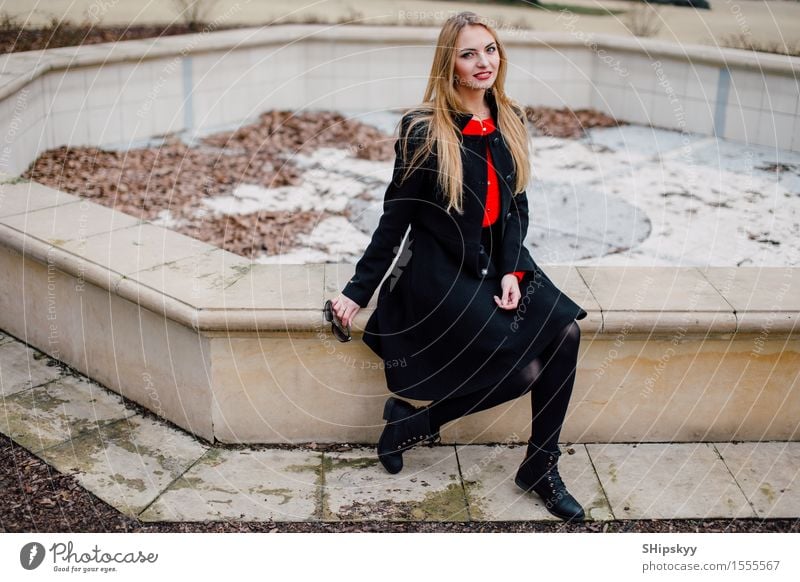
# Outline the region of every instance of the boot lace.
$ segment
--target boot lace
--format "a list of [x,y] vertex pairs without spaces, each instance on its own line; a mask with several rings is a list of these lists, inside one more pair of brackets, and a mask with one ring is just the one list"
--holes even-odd
[[436,433],[414,434],[410,435],[396,446],[396,450],[400,451],[408,449],[423,441],[429,446],[433,446],[441,442],[441,437],[438,431]]
[[553,468],[548,475],[548,481],[550,484],[551,489],[555,492],[560,492],[566,490],[566,487],[556,468]]
[[551,456],[548,460],[547,465],[547,481],[552,493],[566,493],[566,487],[560,475],[556,464],[555,463],[555,457]]

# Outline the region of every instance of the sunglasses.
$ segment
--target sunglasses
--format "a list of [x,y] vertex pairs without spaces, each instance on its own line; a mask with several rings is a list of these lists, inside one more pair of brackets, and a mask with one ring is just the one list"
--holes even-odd
[[331,300],[326,300],[323,310],[324,317],[326,321],[331,323],[331,329],[332,333],[337,340],[341,342],[348,342],[352,339],[350,331],[350,326],[343,326],[341,320],[336,315],[333,310]]

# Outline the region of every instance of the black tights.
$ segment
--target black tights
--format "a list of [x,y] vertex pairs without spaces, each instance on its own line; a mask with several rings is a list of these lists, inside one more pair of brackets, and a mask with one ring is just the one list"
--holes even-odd
[[493,387],[462,396],[442,399],[431,403],[429,407],[432,428],[435,432],[444,424],[466,415],[488,409],[531,392],[532,428],[531,441],[544,450],[556,451],[558,440],[571,395],[574,382],[581,328],[573,320],[559,332],[536,359],[514,374]]

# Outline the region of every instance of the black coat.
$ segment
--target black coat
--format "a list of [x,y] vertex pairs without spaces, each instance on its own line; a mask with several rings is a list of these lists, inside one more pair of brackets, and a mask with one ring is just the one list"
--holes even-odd
[[[555,286],[534,261],[523,244],[528,228],[528,205],[526,191],[512,197],[515,176],[513,160],[498,126],[489,136],[460,135],[462,147],[464,213],[445,212],[446,201],[437,183],[436,156],[432,156],[401,183],[406,164],[400,147],[411,117],[406,113],[401,122],[400,139],[395,143],[396,160],[392,180],[386,191],[381,218],[369,244],[342,293],[365,308],[398,253],[397,264],[380,288],[376,308],[365,326],[363,341],[383,360],[388,389],[401,396],[421,400],[435,400],[488,388],[527,364],[541,352],[559,330],[575,319],[583,319],[588,314]],[[501,213],[491,231],[497,243],[488,248],[487,230],[482,227],[487,187],[487,142],[500,184]],[[516,311],[498,308],[492,296],[502,296],[500,278],[514,271],[527,271],[520,285],[522,296]],[[409,137],[408,161],[421,142],[421,133]],[[457,126],[463,130],[472,115],[453,113]],[[493,119],[497,119],[496,103],[489,98]]]

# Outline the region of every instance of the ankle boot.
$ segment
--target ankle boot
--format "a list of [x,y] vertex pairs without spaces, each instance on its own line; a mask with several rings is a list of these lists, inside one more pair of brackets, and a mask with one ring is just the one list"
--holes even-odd
[[547,451],[540,448],[529,440],[525,458],[520,466],[514,482],[521,488],[527,492],[534,491],[545,503],[546,509],[552,514],[566,521],[582,521],[585,516],[583,508],[567,490],[558,472],[557,464],[558,458],[561,454],[559,450]]
[[424,440],[428,441],[431,446],[440,440],[439,433],[431,430],[429,412],[427,407],[417,408],[402,400],[390,396],[386,402],[384,409],[383,418],[387,421],[377,445],[378,458],[386,470],[390,473],[398,473],[403,467],[402,453]]

